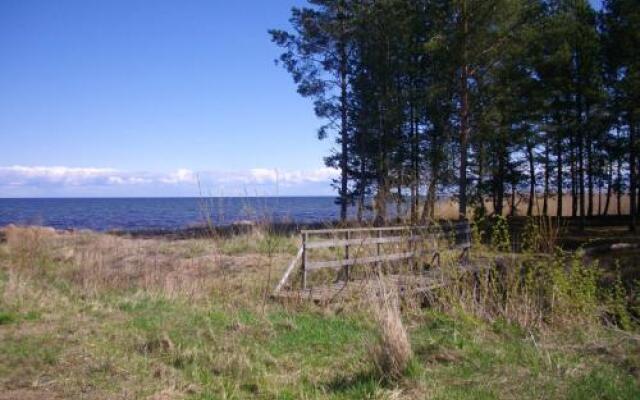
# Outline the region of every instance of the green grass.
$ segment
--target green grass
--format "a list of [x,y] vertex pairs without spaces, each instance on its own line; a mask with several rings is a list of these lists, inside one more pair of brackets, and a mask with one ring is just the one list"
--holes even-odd
[[0,311],[0,325],[2,325],[12,323],[17,321],[18,317],[15,313],[11,312],[4,311]]
[[600,367],[593,370],[588,374],[572,381],[567,396],[568,399],[576,400],[583,399],[622,400],[630,400],[640,398],[640,389],[635,381],[626,374],[616,369]]
[[[51,391],[63,398],[143,398],[163,392],[166,398],[206,399],[377,399],[394,398],[425,399],[531,399],[548,398],[571,399],[639,399],[640,344],[631,333],[623,336],[600,326],[558,326],[541,330],[530,330],[504,318],[484,319],[456,309],[445,312],[427,308],[412,308],[404,316],[414,355],[404,376],[393,383],[382,379],[372,363],[371,345],[377,337],[374,320],[366,308],[348,305],[327,307],[305,304],[284,305],[262,297],[266,270],[239,266],[227,272],[228,286],[207,292],[200,298],[181,293],[169,296],[142,287],[117,291],[109,287],[88,295],[70,278],[69,263],[52,263],[46,276],[9,274],[11,259],[5,245],[0,245],[0,287],[0,391],[23,389]],[[207,247],[197,243],[185,248],[173,242],[162,247],[168,256],[176,252],[182,257],[207,255]],[[243,236],[225,244],[228,256],[242,243],[253,257],[266,257],[264,248]],[[276,247],[279,256],[288,256],[290,239],[284,237]],[[201,279],[222,279],[214,274]]]
[[36,311],[27,311],[23,313],[20,313],[12,311],[0,311],[0,325],[12,324],[13,323],[18,323],[22,321],[37,321],[41,316],[40,312]]
[[222,253],[228,255],[239,255],[255,253],[264,255],[275,254],[295,254],[298,248],[299,244],[295,238],[288,236],[279,235],[267,232],[263,234],[239,235],[221,239],[217,241],[217,245]]

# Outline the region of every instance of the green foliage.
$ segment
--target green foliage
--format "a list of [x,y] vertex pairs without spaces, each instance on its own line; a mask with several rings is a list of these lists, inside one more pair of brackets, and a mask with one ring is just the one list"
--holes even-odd
[[498,215],[494,217],[492,222],[491,233],[491,247],[498,251],[511,251],[511,243],[508,223],[506,218],[502,215]]
[[[629,182],[628,158],[636,159],[636,148],[628,143],[632,135],[612,132],[637,132],[639,118],[637,95],[640,91],[638,33],[640,6],[636,0],[610,0],[603,3],[599,13],[588,0],[570,1],[486,0],[442,1],[411,0],[347,1],[309,1],[292,9],[289,30],[270,30],[271,40],[283,50],[277,61],[291,74],[300,95],[313,99],[313,110],[323,121],[317,136],[336,139],[336,151],[325,157],[327,165],[343,170],[337,186],[341,205],[354,200],[364,209],[367,196],[375,197],[376,219],[387,220],[390,200],[402,193],[411,193],[412,221],[433,219],[432,204],[426,204],[422,217],[417,216],[420,176],[430,176],[427,203],[435,202],[435,189],[458,189],[459,211],[466,215],[467,198],[492,199],[495,213],[504,214],[505,194],[512,190],[516,203],[524,186],[530,189],[534,198],[543,186],[539,176],[545,176],[544,191],[562,193],[569,184],[552,175],[569,176],[571,186],[579,189],[581,215],[594,214],[592,194],[597,185],[612,185],[612,169],[620,165],[622,178],[616,189],[621,194]],[[532,251],[544,244],[533,234],[528,244]],[[527,208],[527,215],[542,212],[533,200]],[[580,159],[582,174],[566,174]],[[478,178],[466,179],[471,165]],[[522,211],[512,204],[514,214]]]
[[548,261],[537,262],[527,271],[524,291],[535,298],[536,303],[542,313],[550,322],[570,320],[577,321],[582,320],[593,321],[598,317],[597,312],[599,304],[600,290],[598,283],[601,276],[601,272],[596,263],[585,264],[580,252],[567,255],[558,251],[552,260]]
[[483,245],[485,232],[484,227],[486,223],[486,217],[482,216],[475,216],[470,224],[471,232],[472,245],[477,248]]
[[630,304],[631,311],[634,315],[637,321],[640,321],[640,280],[636,280],[634,283],[632,292],[631,305]]
[[549,254],[554,252],[556,248],[560,230],[560,225],[556,222],[554,223],[551,218],[543,216],[538,217],[528,217],[522,233],[522,249],[526,251],[546,253]]
[[618,325],[622,329],[631,329],[631,317],[628,309],[627,292],[623,284],[621,275],[618,263],[616,263],[615,279],[609,286],[606,291],[604,296],[607,309],[607,311],[613,319],[613,322]]

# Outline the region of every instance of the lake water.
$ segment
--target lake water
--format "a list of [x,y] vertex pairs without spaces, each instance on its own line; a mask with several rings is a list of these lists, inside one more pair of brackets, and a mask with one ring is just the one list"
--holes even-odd
[[89,229],[101,231],[113,230],[177,229],[205,224],[207,214],[216,225],[223,225],[245,220],[292,221],[307,223],[335,220],[339,218],[339,209],[333,197],[287,197],[227,198],[116,198],[0,199],[0,227],[8,224],[37,225],[49,226],[59,229]]

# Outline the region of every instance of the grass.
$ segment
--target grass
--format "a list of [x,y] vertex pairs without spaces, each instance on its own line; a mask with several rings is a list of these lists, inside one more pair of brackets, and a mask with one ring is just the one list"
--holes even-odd
[[[458,204],[456,200],[452,199],[443,199],[437,201],[435,205],[435,213],[439,218],[452,219],[458,218]],[[527,214],[528,204],[528,195],[516,194],[516,200],[515,215],[523,216]],[[562,215],[567,216],[572,215],[572,200],[570,194],[563,194]],[[548,215],[553,216],[557,215],[557,196],[551,195],[548,200]],[[543,208],[543,195],[538,195],[533,205],[533,215],[540,215]],[[622,195],[621,200],[620,214],[628,215],[629,211],[629,200],[628,195]],[[601,202],[603,210],[606,198],[606,194],[594,194],[593,199],[595,211],[597,213],[599,200]],[[503,201],[503,215],[510,215],[512,206],[510,196],[507,196]],[[617,215],[618,213],[616,197],[613,195],[610,202],[610,207],[608,211],[608,215]],[[484,202],[484,207],[488,214],[492,214],[494,209],[492,199],[486,198]]]
[[[401,318],[414,354],[398,377],[386,380],[372,361],[372,349],[381,331],[369,307],[355,301],[321,306],[301,302],[281,303],[264,298],[265,290],[272,288],[295,248],[295,239],[264,234],[205,240],[132,239],[85,233],[63,234],[14,232],[0,250],[0,398],[167,399],[377,399],[416,398],[455,399],[478,398],[490,399],[585,398],[640,399],[640,342],[635,332],[620,332],[592,322],[563,323],[532,327],[520,324],[511,318],[489,317],[453,303],[448,307],[420,308],[403,304]],[[26,246],[25,240],[37,241],[37,246]]]

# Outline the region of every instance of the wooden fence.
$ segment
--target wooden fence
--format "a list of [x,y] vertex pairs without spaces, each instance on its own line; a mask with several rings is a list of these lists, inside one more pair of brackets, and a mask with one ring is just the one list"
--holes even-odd
[[[466,251],[470,245],[470,227],[467,221],[453,225],[449,225],[435,231],[432,226],[409,226],[333,229],[301,230],[302,244],[295,257],[289,265],[275,289],[275,295],[283,288],[297,264],[301,261],[301,286],[304,291],[307,287],[307,272],[328,268],[333,269],[344,269],[345,277],[348,282],[350,274],[350,268],[355,265],[376,264],[380,265],[385,262],[411,260],[422,254],[424,241],[432,242],[434,255],[433,260],[440,257],[437,248],[439,239],[448,232],[453,233],[454,245]],[[309,255],[312,250],[338,248],[343,249],[344,255],[341,259],[325,260],[319,261],[310,259]],[[390,253],[383,247],[388,244],[398,244]],[[368,249],[368,255],[362,256],[358,253],[363,249]]]

